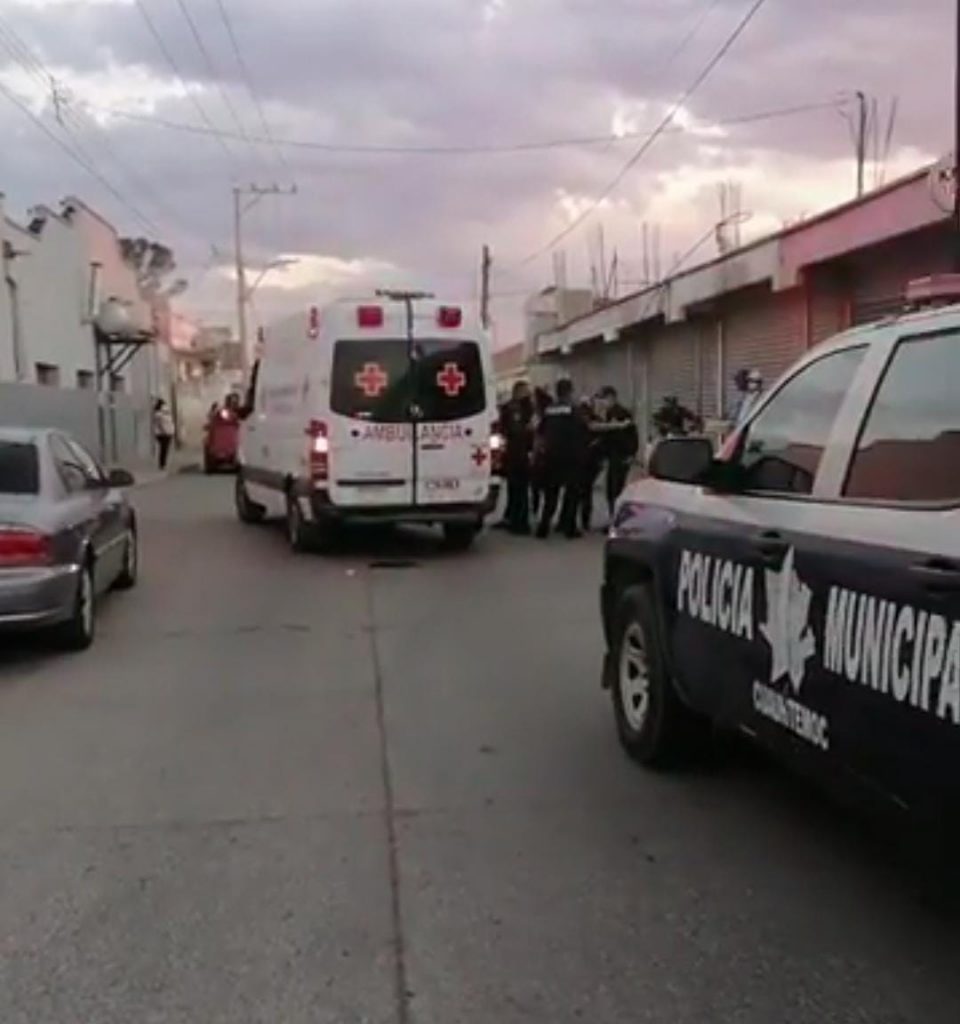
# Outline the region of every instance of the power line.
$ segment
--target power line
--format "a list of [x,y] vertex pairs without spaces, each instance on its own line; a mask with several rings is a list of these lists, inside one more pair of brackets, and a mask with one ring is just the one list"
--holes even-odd
[[226,143],[225,136],[219,133],[206,111],[200,103],[198,98],[188,86],[184,77],[176,61],[146,8],[143,0],[135,0],[136,5],[149,31],[176,79],[185,93],[190,99],[201,118],[216,138],[232,167],[235,160],[235,155]]
[[230,16],[224,0],[216,0],[218,9],[232,47],[236,62],[245,81],[246,87],[254,104],[264,136],[270,141],[280,164],[290,174],[291,169],[282,151],[274,142],[271,129],[267,120],[262,102],[254,86],[252,75],[242,53],[232,20]]
[[[573,137],[504,144],[496,144],[405,146],[372,144],[328,143],[314,140],[250,136],[249,141],[256,143],[272,143],[279,147],[333,153],[361,155],[458,156],[536,152],[553,149],[594,146],[653,138],[657,133],[684,134],[691,130],[680,125],[624,133]],[[240,136],[230,131],[170,120],[158,116],[106,106],[87,104],[90,109],[131,121],[154,125],[170,130],[200,135],[216,135],[226,139],[240,140]],[[833,99],[745,114],[711,121],[711,127],[733,127],[820,111],[837,109],[841,101]]]
[[670,109],[653,132],[630,157],[614,177],[595,199],[563,229],[544,245],[520,261],[520,265],[525,265],[537,259],[552,249],[575,230],[598,209],[601,204],[619,185],[670,125],[678,113],[726,56],[736,42],[764,5],[767,0],[755,0],[725,42]]
[[193,39],[205,62],[211,81],[215,83],[222,100],[235,124],[242,139],[250,145],[259,160],[260,155],[252,143],[221,78],[188,7],[186,0],[174,0],[186,21]]
[[120,203],[153,234],[160,234],[160,229],[150,218],[145,215],[116,188],[111,181],[102,174],[82,153],[77,151],[50,129],[16,94],[0,81],[0,93],[23,113],[53,142],[65,152],[75,162],[94,178]]
[[[89,164],[96,165],[96,161],[86,149],[80,138],[74,134],[73,128],[85,133],[95,132],[99,143],[134,186],[146,194],[154,207],[167,219],[176,222],[179,218],[159,195],[155,188],[124,158],[118,153],[109,136],[94,119],[81,110],[79,116],[69,104],[69,94],[62,94],[53,74],[11,25],[0,17],[0,42],[24,71],[35,79],[44,89],[52,92],[58,123],[78,154]],[[193,229],[187,228],[189,234]]]

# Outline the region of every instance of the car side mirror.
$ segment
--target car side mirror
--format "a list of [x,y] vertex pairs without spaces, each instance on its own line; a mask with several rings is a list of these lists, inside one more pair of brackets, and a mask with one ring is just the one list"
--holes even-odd
[[107,476],[107,482],[110,488],[125,488],[134,485],[135,479],[131,473],[123,469],[111,469]]
[[648,470],[650,477],[664,481],[694,485],[708,482],[714,463],[714,450],[712,442],[708,438],[688,437],[670,437],[662,440],[656,445],[651,455]]

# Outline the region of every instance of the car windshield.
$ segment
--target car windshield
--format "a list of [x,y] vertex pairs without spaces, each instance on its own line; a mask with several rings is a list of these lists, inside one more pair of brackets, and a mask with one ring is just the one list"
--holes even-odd
[[39,462],[37,449],[35,443],[4,440],[0,440],[0,494],[33,495],[39,493]]

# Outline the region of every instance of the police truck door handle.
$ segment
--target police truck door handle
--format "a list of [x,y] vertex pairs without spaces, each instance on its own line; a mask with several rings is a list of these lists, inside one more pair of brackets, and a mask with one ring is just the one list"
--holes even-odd
[[754,537],[754,547],[758,550],[764,561],[772,563],[779,562],[785,555],[789,546],[788,542],[776,531],[765,531]]
[[916,564],[911,567],[912,574],[918,577],[925,589],[935,592],[951,592],[960,591],[960,565],[941,559],[933,559]]

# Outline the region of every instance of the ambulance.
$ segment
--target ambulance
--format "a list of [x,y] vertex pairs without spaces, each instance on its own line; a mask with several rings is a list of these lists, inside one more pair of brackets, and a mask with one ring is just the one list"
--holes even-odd
[[373,299],[336,301],[322,310],[313,306],[265,331],[243,411],[235,501],[238,518],[247,523],[282,517],[293,550],[329,547],[341,523],[428,523],[441,526],[448,546],[466,550],[481,531],[485,516],[496,506],[498,485],[490,468],[503,443],[496,429],[495,385],[489,342],[480,325],[459,305],[441,303],[426,293],[378,292]]

